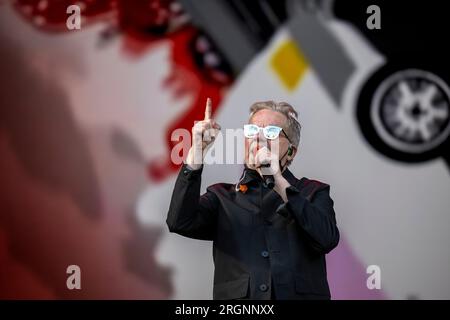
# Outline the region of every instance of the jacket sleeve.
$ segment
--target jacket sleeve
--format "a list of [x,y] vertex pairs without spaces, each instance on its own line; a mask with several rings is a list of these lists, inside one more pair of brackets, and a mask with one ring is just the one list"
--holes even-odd
[[286,217],[288,216],[293,217],[297,224],[304,233],[309,245],[316,251],[320,253],[328,253],[337,246],[340,236],[335,217],[335,212],[333,207],[334,203],[329,194],[330,186],[324,184],[324,187],[317,191],[310,200],[306,197],[294,186],[290,186],[286,190],[288,201],[277,210],[278,213]]
[[169,231],[191,238],[203,240],[213,240],[215,234],[218,203],[217,195],[208,190],[204,195],[200,196],[201,178],[202,168],[197,170],[191,170],[184,164],[180,171],[175,184],[166,221]]

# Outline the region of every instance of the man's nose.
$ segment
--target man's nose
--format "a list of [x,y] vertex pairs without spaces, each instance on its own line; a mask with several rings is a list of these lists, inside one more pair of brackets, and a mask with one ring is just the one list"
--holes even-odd
[[262,142],[266,142],[266,139],[264,135],[263,130],[259,130],[257,137],[257,141],[260,142],[260,141]]
[[260,130],[256,138],[257,146],[257,151],[263,147],[268,147],[267,142],[267,140],[264,135],[262,130]]

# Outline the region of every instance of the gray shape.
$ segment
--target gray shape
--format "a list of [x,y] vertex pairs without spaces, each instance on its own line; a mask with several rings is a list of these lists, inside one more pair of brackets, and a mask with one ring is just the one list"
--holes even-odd
[[322,10],[316,8],[313,10],[309,7],[304,6],[299,3],[295,3],[290,9],[291,14],[287,26],[290,31],[292,36],[297,43],[316,72],[319,78],[331,96],[337,106],[340,107],[341,98],[347,82],[355,69],[355,65],[342,46],[329,31],[325,25],[324,22],[331,17],[329,10],[331,3],[327,1],[323,4],[327,6]]

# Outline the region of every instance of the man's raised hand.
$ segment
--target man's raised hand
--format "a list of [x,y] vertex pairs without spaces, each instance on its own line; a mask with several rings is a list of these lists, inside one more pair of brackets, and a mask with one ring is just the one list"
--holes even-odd
[[212,118],[212,110],[211,99],[207,98],[205,109],[204,118],[203,120],[195,122],[192,131],[192,145],[190,149],[186,160],[186,164],[193,169],[199,169],[203,163],[203,159],[206,153],[212,145],[220,129],[220,125],[215,122]]

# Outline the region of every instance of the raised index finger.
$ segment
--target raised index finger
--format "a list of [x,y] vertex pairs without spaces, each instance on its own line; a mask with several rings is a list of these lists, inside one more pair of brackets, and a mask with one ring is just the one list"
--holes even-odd
[[211,104],[211,100],[208,96],[206,103],[205,111],[204,120],[210,120],[211,118],[212,108]]

